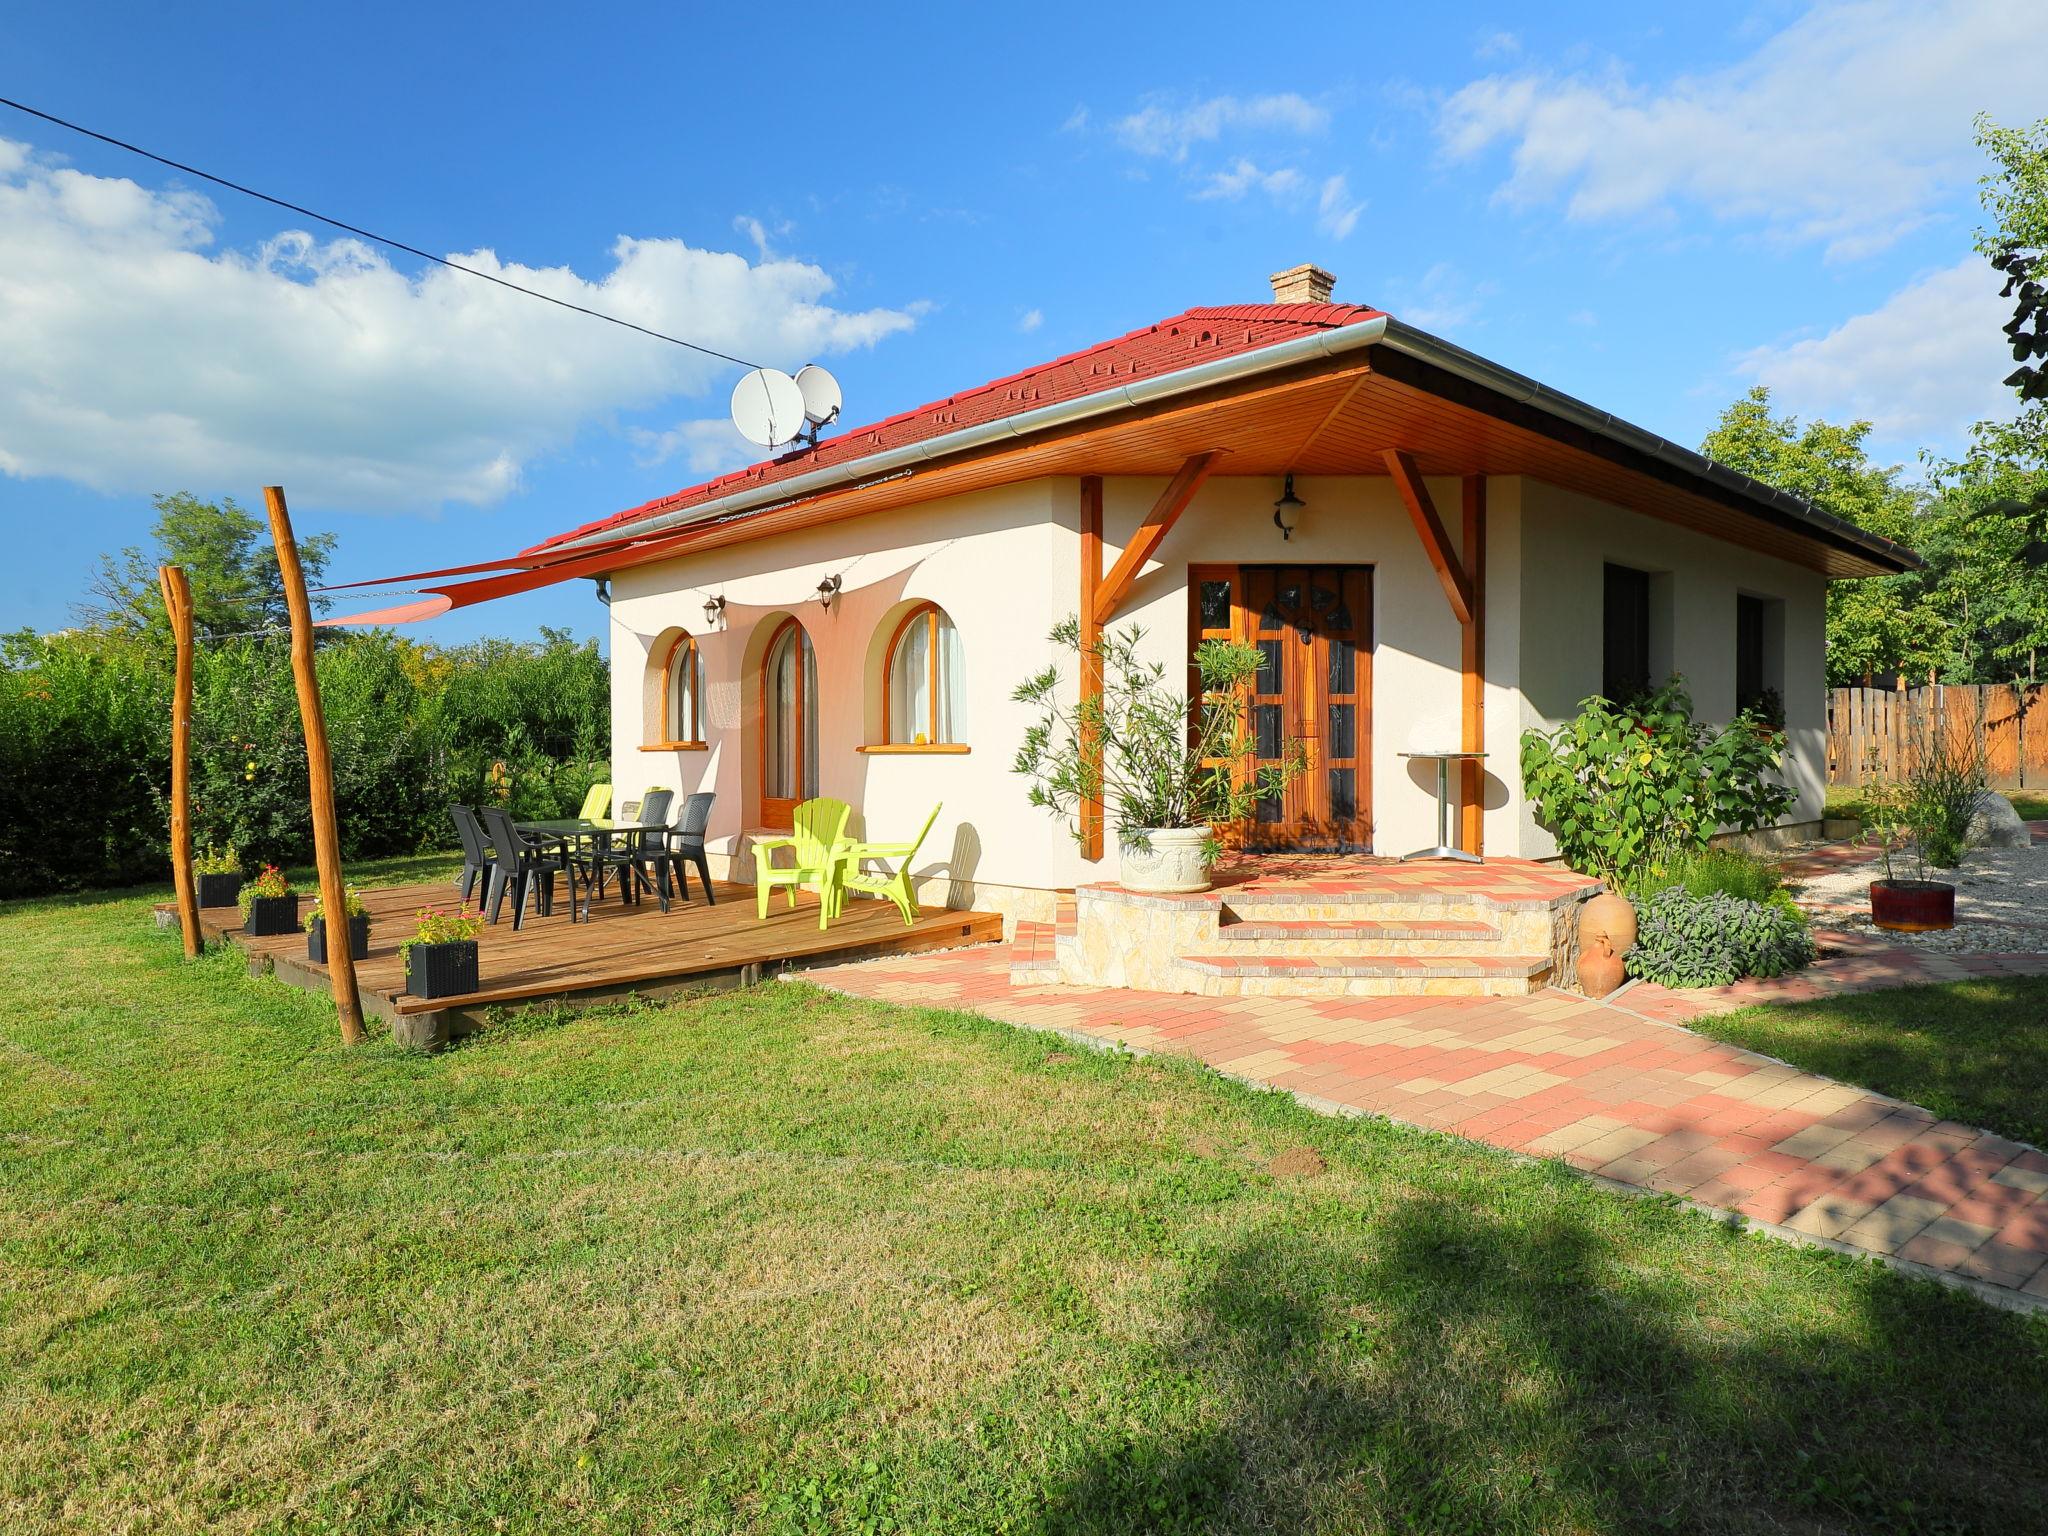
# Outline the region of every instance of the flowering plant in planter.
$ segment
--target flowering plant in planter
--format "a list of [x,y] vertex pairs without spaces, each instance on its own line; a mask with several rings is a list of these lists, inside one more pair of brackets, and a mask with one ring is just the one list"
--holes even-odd
[[[1081,805],[1096,801],[1113,810],[1125,862],[1125,882],[1139,888],[1183,890],[1206,887],[1206,868],[1221,851],[1214,827],[1250,819],[1261,802],[1280,798],[1288,783],[1307,769],[1307,753],[1299,739],[1281,743],[1279,757],[1261,760],[1246,724],[1247,697],[1264,660],[1256,647],[1222,640],[1203,641],[1192,656],[1199,696],[1191,699],[1166,685],[1167,666],[1141,657],[1142,628],[1103,633],[1084,656],[1078,618],[1069,616],[1052,630],[1050,640],[1101,672],[1100,695],[1069,704],[1062,697],[1061,668],[1052,664],[1020,685],[1012,698],[1039,711],[1039,719],[1027,728],[1013,771],[1030,779],[1029,802],[1068,820],[1079,838]],[[1159,863],[1162,845],[1183,845],[1196,866],[1161,884],[1139,884],[1133,869]]]
[[1963,862],[1966,832],[1987,778],[1981,748],[1964,746],[1947,732],[1935,728],[1916,746],[1904,781],[1884,781],[1866,788],[1866,836],[1879,847],[1885,876],[1869,886],[1873,924],[1894,931],[1931,931],[1954,926],[1955,885],[1935,877],[1935,871],[1957,867]]
[[[367,950],[370,925],[369,912],[359,893],[352,887],[345,891],[342,904],[348,927],[349,950],[352,957],[360,959]],[[308,936],[308,958],[318,963],[326,963],[327,957],[326,924],[323,899],[317,896],[303,924]]]
[[417,911],[415,934],[400,944],[399,953],[410,994],[425,998],[461,995],[478,991],[478,956],[476,940],[483,925],[482,914],[467,907],[454,909],[424,908]]
[[265,864],[254,879],[243,886],[237,899],[247,932],[257,936],[272,936],[291,932],[296,927],[299,896],[292,889],[282,870],[274,864]]
[[203,907],[223,907],[237,903],[243,882],[241,857],[235,849],[210,845],[197,854],[193,862],[199,905]]

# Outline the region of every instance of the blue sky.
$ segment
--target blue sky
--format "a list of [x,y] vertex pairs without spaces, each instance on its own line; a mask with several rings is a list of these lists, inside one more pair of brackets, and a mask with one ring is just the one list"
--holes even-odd
[[[760,8],[659,7],[588,21],[556,7],[16,5],[6,21],[0,92],[434,251],[494,262],[520,280],[780,368],[822,360],[845,386],[848,424],[873,419],[1200,304],[1264,300],[1268,272],[1311,259],[1338,273],[1339,289],[1687,444],[1753,381],[1802,414],[1870,418],[1887,457],[1957,445],[1969,421],[2005,408],[1994,281],[1968,248],[1977,219],[1971,115],[2048,116],[2048,82],[2012,63],[2040,41],[2036,0],[1866,1],[1684,8],[1605,5],[1446,7],[1267,13],[1225,6],[817,7],[770,33]],[[735,370],[387,252],[0,110],[0,521],[21,534],[0,577],[0,629],[60,626],[97,553],[144,539],[152,490],[259,500],[264,482],[285,484],[301,528],[336,531],[342,580],[495,555],[746,461],[724,413]],[[420,632],[447,641],[558,624],[597,634],[601,610],[583,582],[454,615]]]

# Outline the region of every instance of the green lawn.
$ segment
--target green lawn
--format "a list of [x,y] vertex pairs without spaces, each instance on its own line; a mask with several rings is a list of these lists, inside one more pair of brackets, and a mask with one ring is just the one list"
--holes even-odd
[[2014,1138],[2048,1146],[2048,979],[1999,978],[1848,996],[1798,1005],[1753,1008],[1693,1022],[1696,1031],[1780,1058],[1804,1068],[1914,1102],[1949,1118],[1993,1129]]
[[325,1000],[245,975],[227,953],[187,966],[137,894],[0,907],[0,1531],[53,1531],[1000,1531],[1945,1532],[2039,1530],[2048,1489],[2048,1322],[1829,1254],[1740,1235],[1666,1201],[1614,1196],[1560,1169],[1381,1124],[1323,1119],[1182,1065],[1099,1053],[964,1016],[890,1009],[785,984],[659,1009],[508,1024],[438,1057],[339,1045]]

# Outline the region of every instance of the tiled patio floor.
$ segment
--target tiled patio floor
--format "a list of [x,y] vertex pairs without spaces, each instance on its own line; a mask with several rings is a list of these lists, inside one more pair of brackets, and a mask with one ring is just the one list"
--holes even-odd
[[1928,955],[1845,934],[1822,935],[1838,952],[1794,978],[1685,994],[1639,984],[1603,1003],[1554,990],[1519,998],[1232,998],[1012,983],[1013,945],[890,958],[807,973],[810,980],[850,994],[913,1005],[964,1008],[1010,1022],[1152,1051],[1185,1053],[1237,1077],[1293,1091],[1318,1107],[1370,1112],[1568,1163],[1622,1183],[1668,1192],[1809,1238],[1966,1283],[2008,1301],[2048,1306],[2048,1158],[2039,1150],[1673,1027],[1710,1010],[1985,975],[2048,974],[2048,955]]

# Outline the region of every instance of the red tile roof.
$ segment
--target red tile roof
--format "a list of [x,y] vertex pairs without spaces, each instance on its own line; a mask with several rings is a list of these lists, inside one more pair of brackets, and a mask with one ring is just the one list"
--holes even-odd
[[569,530],[532,547],[541,551],[587,535],[619,529],[639,519],[707,503],[734,492],[835,465],[1048,405],[1112,388],[1135,377],[1157,377],[1222,357],[1253,351],[1318,330],[1351,325],[1381,315],[1379,309],[1347,304],[1251,304],[1195,308],[1125,335],[877,422],[843,431],[819,442]]

